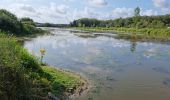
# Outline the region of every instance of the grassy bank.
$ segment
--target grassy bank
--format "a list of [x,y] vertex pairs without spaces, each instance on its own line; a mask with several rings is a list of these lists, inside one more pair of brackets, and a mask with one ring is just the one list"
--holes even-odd
[[117,33],[120,37],[125,38],[129,37],[130,38],[135,38],[133,37],[140,39],[147,39],[163,41],[170,41],[170,29],[166,29],[160,28],[162,29],[157,28],[159,29],[151,28],[143,28],[139,29],[135,28],[128,28],[118,27],[120,28],[112,27],[108,28],[96,27],[76,27],[76,29],[87,31],[94,32],[108,32]]
[[80,77],[72,73],[60,70],[50,67],[41,67],[40,62],[39,64],[39,59],[31,55],[22,47],[17,43],[16,39],[10,36],[2,35],[6,33],[1,33],[0,38],[0,99],[5,100],[35,100],[44,100],[48,99],[48,93],[50,92],[57,96],[59,98],[64,98],[72,94],[76,93],[76,91],[77,91],[81,92],[82,88],[87,83]]
[[88,88],[87,85],[88,84],[86,80],[85,80],[79,75],[69,71],[58,69],[46,66],[43,66],[42,68],[45,73],[49,74],[50,77],[48,78],[51,82],[52,89],[52,93],[56,94],[61,98],[65,98],[65,99],[69,96],[73,94],[81,94],[81,92],[84,92],[82,91]]

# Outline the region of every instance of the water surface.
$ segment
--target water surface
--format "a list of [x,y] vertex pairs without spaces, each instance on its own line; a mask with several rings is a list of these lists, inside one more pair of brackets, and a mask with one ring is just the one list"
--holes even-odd
[[167,43],[139,42],[114,38],[115,34],[104,33],[108,35],[103,35],[103,33],[88,33],[78,32],[73,30],[57,29],[53,29],[50,34],[36,37],[32,38],[28,41],[25,41],[24,45],[30,52],[38,57],[40,56],[39,52],[40,48],[46,48],[46,54],[44,60],[47,63],[52,66],[56,66],[60,68],[67,69],[72,71],[77,72],[87,77],[92,83],[92,88],[88,94],[80,96],[77,100],[170,100],[170,45]]

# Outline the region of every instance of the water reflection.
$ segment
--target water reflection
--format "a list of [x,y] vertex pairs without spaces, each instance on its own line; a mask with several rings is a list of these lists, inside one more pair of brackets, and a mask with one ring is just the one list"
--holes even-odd
[[169,100],[170,96],[170,88],[165,87],[169,84],[170,75],[169,77],[170,70],[169,65],[170,54],[169,52],[170,48],[170,44],[166,44],[147,42],[140,42],[135,38],[131,40],[117,39],[115,34],[105,33],[100,33],[76,32],[68,30],[60,29],[54,29],[51,34],[36,37],[31,39],[31,41],[25,41],[24,46],[29,49],[29,51],[35,55],[39,56],[39,48],[45,48],[47,52],[44,61],[51,65],[81,73],[87,77],[92,81],[92,89],[87,95],[81,96],[76,100],[86,100],[90,99],[97,100],[143,100]]
[[131,43],[130,50],[133,54],[136,50],[137,43],[136,40],[132,40]]

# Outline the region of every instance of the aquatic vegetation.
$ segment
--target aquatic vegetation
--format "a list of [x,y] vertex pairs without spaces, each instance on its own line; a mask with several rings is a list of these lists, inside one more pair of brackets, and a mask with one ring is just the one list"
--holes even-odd
[[156,67],[158,68],[153,68],[153,70],[155,70],[157,72],[166,74],[170,74],[170,70],[164,69],[166,68]]
[[107,76],[106,79],[108,81],[117,81],[117,80],[111,77],[112,76]]
[[108,28],[102,27],[76,27],[76,29],[85,30],[83,31],[98,32],[109,32],[113,33],[118,34],[117,37],[118,38],[130,39],[143,40],[143,41],[146,40],[150,40],[165,41],[170,41],[170,29],[162,28],[163,29],[149,28],[133,28],[117,27],[112,27]]
[[164,80],[163,83],[165,86],[170,87],[170,79],[168,78]]

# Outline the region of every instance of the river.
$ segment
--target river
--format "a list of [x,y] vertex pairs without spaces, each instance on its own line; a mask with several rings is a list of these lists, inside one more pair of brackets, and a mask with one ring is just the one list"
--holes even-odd
[[24,47],[28,49],[30,53],[38,57],[40,56],[39,51],[42,47],[46,50],[46,53],[43,62],[45,62],[52,66],[54,66],[76,72],[86,77],[91,81],[92,87],[88,93],[76,98],[78,100],[170,100],[170,43],[151,42],[147,42],[133,41],[115,38],[115,34],[105,33],[86,33],[73,30],[53,28],[51,28],[51,34],[47,34],[34,37],[29,39],[24,42]]

